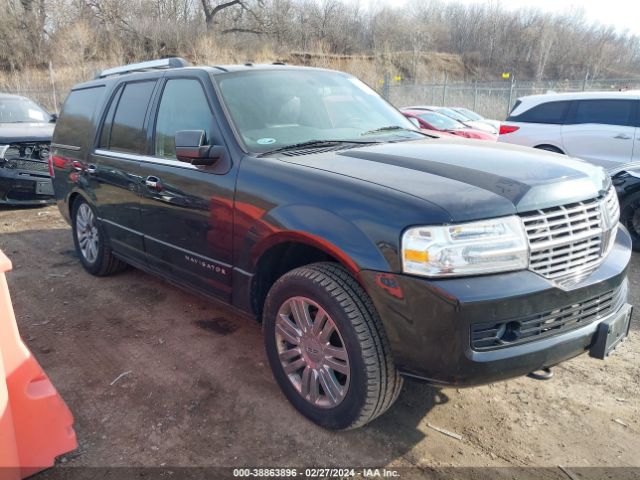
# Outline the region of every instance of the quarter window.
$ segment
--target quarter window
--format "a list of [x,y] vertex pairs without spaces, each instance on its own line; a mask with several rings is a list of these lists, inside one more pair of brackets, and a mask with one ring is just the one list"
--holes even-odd
[[574,124],[585,124],[589,123],[594,124],[621,125],[622,126],[630,125],[632,109],[632,101],[626,100],[583,100],[578,102]]
[[73,90],[68,96],[64,104],[60,118],[57,123],[55,131],[55,143],[78,146],[84,146],[91,140],[92,129],[92,123],[94,114],[103,96],[105,88],[101,86],[77,90]]
[[109,148],[112,150],[136,153],[146,153],[145,149],[146,142],[144,132],[144,121],[147,109],[155,85],[155,81],[151,81],[130,83],[126,84],[119,100],[112,123]]
[[170,79],[165,85],[158,112],[155,130],[155,154],[162,157],[175,158],[175,132],[182,130],[204,130],[206,137],[206,142],[212,143],[212,130],[214,119],[205,94],[199,81],[192,79]]
[[568,111],[569,103],[568,101],[557,101],[553,102],[549,102],[538,105],[516,116],[510,116],[507,120],[519,122],[556,124],[562,124]]

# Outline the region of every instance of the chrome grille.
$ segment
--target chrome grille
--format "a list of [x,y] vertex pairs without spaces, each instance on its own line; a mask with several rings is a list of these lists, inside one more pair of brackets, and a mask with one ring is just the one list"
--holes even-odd
[[529,240],[530,254],[530,269],[535,272],[565,287],[575,284],[587,277],[598,267],[613,245],[619,217],[619,206],[615,190],[612,186],[605,195],[592,199],[526,213],[521,216]]
[[29,171],[48,172],[48,162],[28,160],[19,159],[11,162],[8,166],[13,169]]
[[48,173],[48,160],[50,147],[49,143],[22,143],[20,144],[11,144],[4,154],[4,163],[0,163],[0,167],[17,170],[31,172],[37,172]]

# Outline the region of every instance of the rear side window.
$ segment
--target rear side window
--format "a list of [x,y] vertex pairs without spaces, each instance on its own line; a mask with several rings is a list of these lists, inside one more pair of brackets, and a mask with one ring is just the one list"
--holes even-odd
[[126,84],[118,102],[113,119],[111,129],[109,148],[111,150],[136,153],[145,153],[146,147],[146,140],[144,132],[144,121],[149,103],[156,81],[152,81],[138,82]]
[[618,125],[622,126],[631,125],[633,105],[633,102],[628,100],[605,99],[601,100],[582,100],[578,102],[574,119],[573,124],[597,124]]
[[96,109],[101,102],[105,90],[105,86],[98,86],[79,90],[74,90],[70,92],[65,102],[55,129],[55,143],[73,146],[85,146],[92,142],[93,138],[93,119]]
[[506,121],[511,121],[533,123],[562,124],[568,111],[570,102],[566,101],[554,101],[540,104],[516,116],[510,116]]

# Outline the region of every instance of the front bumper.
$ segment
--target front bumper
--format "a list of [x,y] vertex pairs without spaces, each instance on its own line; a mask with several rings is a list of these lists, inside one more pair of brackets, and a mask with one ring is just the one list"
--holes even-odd
[[50,204],[54,202],[53,188],[50,176],[47,174],[0,168],[0,204],[11,205],[41,205]]
[[[628,285],[626,275],[631,253],[631,242],[628,232],[623,228],[619,228],[613,249],[597,270],[585,280],[568,290],[561,289],[542,277],[528,270],[503,274],[442,280],[432,280],[411,276],[368,271],[361,271],[361,278],[381,317],[390,341],[396,364],[403,374],[438,384],[464,386],[480,385],[518,376],[546,367],[552,366],[585,352],[592,344],[599,324],[620,312],[626,306]],[[619,292],[607,316],[596,320],[578,324],[573,328],[511,346],[507,344],[492,350],[472,349],[472,325],[492,323],[507,323],[578,304],[612,291]]]

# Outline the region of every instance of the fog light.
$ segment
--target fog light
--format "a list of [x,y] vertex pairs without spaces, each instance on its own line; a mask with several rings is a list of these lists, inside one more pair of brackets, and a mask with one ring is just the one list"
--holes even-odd
[[503,323],[496,334],[497,339],[502,343],[509,343],[515,341],[520,338],[521,323],[516,321],[512,321],[505,324]]

